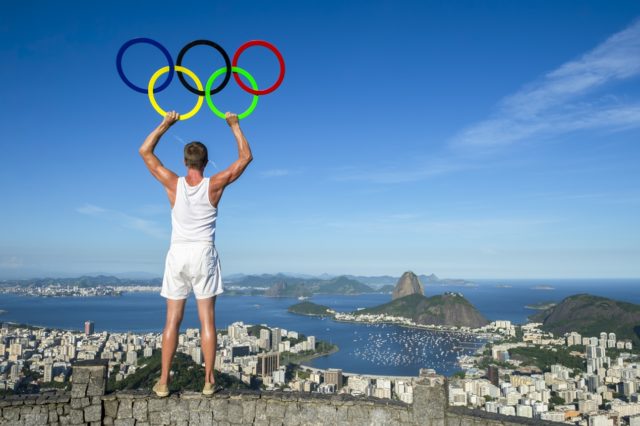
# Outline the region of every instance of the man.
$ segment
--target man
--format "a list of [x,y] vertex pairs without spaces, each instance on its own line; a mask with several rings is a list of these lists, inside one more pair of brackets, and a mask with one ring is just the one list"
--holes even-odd
[[236,140],[238,148],[238,158],[230,167],[208,178],[203,176],[208,160],[207,149],[201,142],[188,143],[184,149],[184,161],[187,168],[186,176],[180,177],[166,168],[156,156],[154,150],[163,134],[179,120],[179,114],[173,111],[167,113],[161,124],[147,136],[139,151],[152,175],[161,182],[167,193],[172,210],[171,214],[172,224],[171,244],[166,257],[161,295],[167,299],[167,317],[162,339],[162,373],[153,390],[159,396],[164,397],[169,395],[168,385],[170,368],[177,347],[179,330],[187,297],[192,289],[196,298],[199,317],[201,324],[201,343],[205,366],[205,383],[202,393],[209,396],[221,389],[215,385],[214,364],[216,351],[215,306],[216,297],[223,292],[220,263],[214,243],[217,208],[225,187],[239,178],[253,158],[249,145],[240,127],[237,115],[227,112],[226,119]]

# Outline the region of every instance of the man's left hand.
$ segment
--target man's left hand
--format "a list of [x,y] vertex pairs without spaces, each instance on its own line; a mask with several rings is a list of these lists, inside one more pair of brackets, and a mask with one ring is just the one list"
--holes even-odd
[[165,116],[162,124],[168,127],[170,127],[174,124],[180,119],[180,116],[177,112],[173,111],[169,111],[171,112],[167,112]]

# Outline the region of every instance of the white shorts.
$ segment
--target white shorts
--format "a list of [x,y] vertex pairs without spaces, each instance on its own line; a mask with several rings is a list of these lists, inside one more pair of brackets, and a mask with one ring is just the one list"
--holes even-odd
[[209,298],[224,292],[223,288],[220,263],[217,251],[214,245],[206,243],[172,243],[166,257],[162,288],[160,295],[166,298],[177,300],[186,299],[192,289],[197,299]]

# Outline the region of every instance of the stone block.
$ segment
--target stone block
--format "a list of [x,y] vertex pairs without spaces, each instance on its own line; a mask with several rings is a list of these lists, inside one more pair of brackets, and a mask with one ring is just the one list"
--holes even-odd
[[122,419],[133,418],[132,407],[134,402],[130,399],[121,399],[119,402],[117,415],[115,419]]
[[318,417],[317,404],[306,402],[308,403],[300,403],[299,406],[300,424],[306,425],[315,424],[318,422]]
[[149,423],[152,425],[169,425],[171,422],[171,413],[168,409],[163,411],[155,412],[149,415]]
[[72,409],[81,409],[86,407],[90,405],[90,400],[87,396],[82,398],[76,398],[72,399],[70,404]]
[[444,420],[445,416],[445,411],[448,405],[445,396],[445,387],[442,385],[436,385],[432,386],[419,383],[415,385],[414,390],[412,412],[412,419],[414,423],[422,422],[426,419],[432,420],[436,419],[440,419]]
[[366,406],[362,405],[352,405],[354,406],[349,406],[347,414],[347,419],[350,424],[354,422],[360,422],[365,419],[369,419],[369,411]]
[[213,426],[214,422],[213,421],[213,413],[210,411],[203,411],[199,413],[200,417],[200,422],[201,426]]
[[266,416],[270,419],[275,418],[273,419],[278,419],[282,420],[284,417],[286,404],[278,400],[268,400],[266,406]]
[[188,401],[177,401],[175,407],[170,410],[170,416],[172,422],[183,421],[189,421],[190,417],[189,412],[189,405]]
[[21,405],[23,406],[19,406],[21,416],[22,415],[31,414],[33,410],[33,406],[27,405]]
[[214,420],[219,421],[228,420],[228,399],[223,399],[213,398],[210,403],[213,411]]
[[148,409],[149,413],[154,412],[165,410],[167,406],[167,402],[166,398],[150,398],[148,401]]
[[110,426],[114,424],[114,420],[113,417],[105,415],[102,420],[103,424],[104,425],[108,425]]
[[86,383],[75,383],[75,381],[72,385],[71,394],[71,398],[82,398],[86,396],[86,393],[88,384]]
[[116,418],[117,417],[118,405],[119,401],[117,399],[113,399],[111,400],[105,400],[103,403],[105,416],[110,416],[108,417]]
[[242,422],[243,416],[243,410],[242,401],[233,399],[228,401],[228,408],[227,406],[228,411],[227,420],[232,423],[238,423]]
[[25,426],[35,426],[46,425],[48,421],[48,415],[43,413],[32,413],[21,416],[21,420]]
[[143,399],[140,400],[135,400],[133,403],[133,418],[137,420],[137,422],[144,421],[148,421],[147,410],[148,405],[147,400]]
[[135,426],[135,419],[131,418],[126,418],[128,419],[115,419],[114,422],[114,426]]
[[101,420],[102,416],[102,405],[91,405],[89,406],[84,408],[84,414],[85,422],[98,422]]
[[90,376],[90,369],[78,366],[72,366],[72,385],[74,386],[77,384],[88,384]]
[[268,425],[268,419],[266,415],[266,409],[267,401],[263,399],[261,399],[256,401],[256,405],[254,421],[262,421],[267,423]]
[[242,422],[245,424],[252,424],[255,417],[256,409],[256,401],[257,400],[253,399],[243,401],[242,416]]
[[77,424],[83,424],[84,422],[84,413],[82,409],[71,409],[70,411],[69,418],[69,422],[74,425]]
[[86,396],[99,396],[104,395],[106,386],[105,378],[101,376],[97,377],[92,374],[89,381],[86,392]]
[[48,423],[51,423],[58,422],[58,417],[59,417],[56,409],[55,408],[51,408],[49,411],[48,416]]

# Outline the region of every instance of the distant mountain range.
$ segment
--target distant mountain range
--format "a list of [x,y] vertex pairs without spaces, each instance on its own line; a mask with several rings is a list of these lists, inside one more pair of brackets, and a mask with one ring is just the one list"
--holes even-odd
[[[379,276],[371,276],[351,275],[347,274],[338,276],[326,274],[318,276],[313,276],[297,274],[289,274],[279,273],[275,274],[247,275],[241,274],[230,275],[225,277],[225,283],[239,286],[252,287],[267,287],[280,282],[285,281],[289,283],[311,283],[321,281],[326,281],[340,277],[344,277],[367,285],[375,289],[379,289],[385,286],[394,286],[401,276],[396,277],[387,275]],[[459,279],[441,279],[434,274],[426,275],[417,275],[421,282],[431,284],[439,285],[462,286],[470,286],[475,285],[470,281]]]
[[[276,274],[233,274],[224,276],[225,283],[239,286],[256,287],[269,287],[278,282],[286,281],[292,283],[312,283],[320,281],[328,281],[340,277],[344,277],[367,285],[375,289],[380,289],[386,286],[394,286],[400,276],[381,275],[383,276],[341,275],[322,274],[318,275],[287,273],[278,273]],[[108,274],[104,273],[88,274],[77,277],[46,277],[22,279],[8,279],[0,280],[0,285],[45,285],[55,283],[67,284],[84,283],[91,285],[154,285],[162,282],[162,278],[149,273],[141,272],[131,272],[119,274]],[[460,279],[441,279],[434,274],[426,275],[422,274],[417,277],[424,283],[439,285],[464,286],[474,285],[471,281]]]
[[580,294],[567,297],[556,305],[546,310],[530,316],[531,320],[543,323],[543,329],[552,332],[557,336],[561,336],[565,333],[574,331],[588,337],[598,337],[601,332],[614,332],[618,339],[627,339],[632,340],[635,346],[640,345],[640,305],[624,302],[587,294]]
[[276,296],[280,297],[295,296],[310,296],[314,294],[352,294],[373,293],[377,291],[363,283],[346,277],[345,275],[327,280],[307,279],[282,280],[275,283],[264,292],[264,296]]
[[82,287],[93,287],[105,285],[114,286],[160,286],[162,282],[162,278],[139,279],[127,278],[121,278],[111,275],[97,275],[95,276],[83,276],[72,278],[40,278],[32,279],[6,280],[0,281],[0,286],[33,286],[37,287],[51,285],[75,286]]

